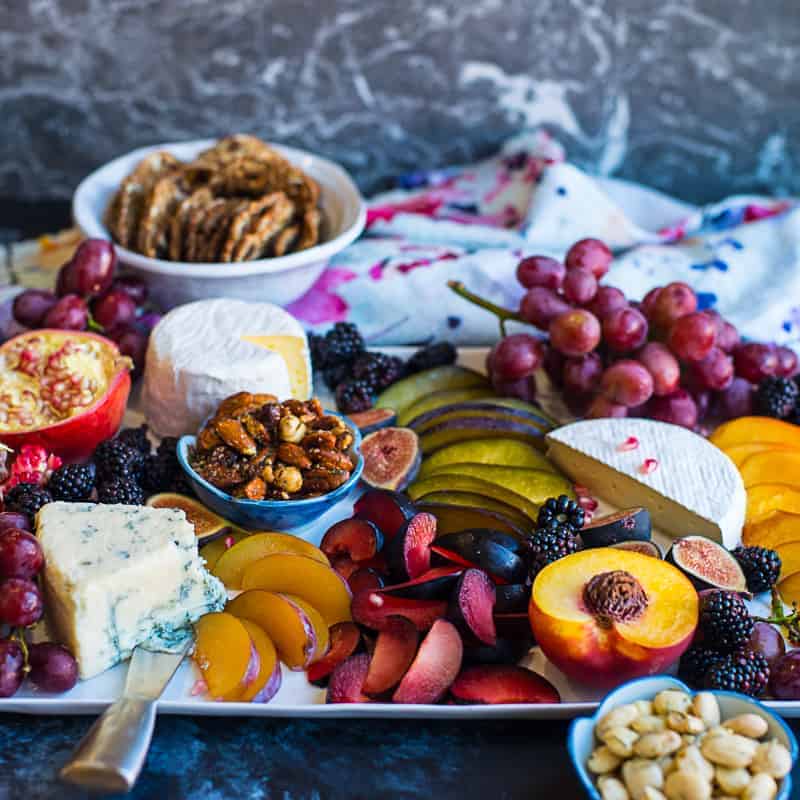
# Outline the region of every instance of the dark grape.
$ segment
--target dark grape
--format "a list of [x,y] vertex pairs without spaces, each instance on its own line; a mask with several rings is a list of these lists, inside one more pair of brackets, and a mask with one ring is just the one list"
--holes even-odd
[[734,366],[733,359],[718,347],[712,347],[707,356],[690,364],[690,372],[694,381],[701,387],[717,391],[722,391],[730,385],[734,376]]
[[534,403],[536,396],[536,382],[533,374],[515,381],[503,381],[492,375],[492,386],[496,394],[501,397],[510,397],[517,398],[526,402]]
[[735,377],[728,388],[718,394],[715,410],[716,414],[723,420],[731,419],[751,415],[753,408],[753,388],[749,382],[743,378]]
[[107,330],[116,327],[133,323],[136,317],[136,304],[129,294],[120,289],[110,291],[97,299],[92,306],[92,311],[95,321]]
[[601,336],[601,325],[595,316],[585,309],[573,309],[560,315],[553,320],[549,327],[549,333],[551,344],[563,354],[569,356],[581,356],[594,350],[600,342]]
[[513,334],[502,339],[494,346],[492,357],[492,372],[501,381],[515,381],[531,374],[540,366],[543,356],[543,348],[541,340],[529,334]]
[[566,357],[549,344],[544,344],[543,369],[554,386],[560,387],[563,382],[563,367],[566,361]]
[[649,400],[653,393],[653,380],[651,374],[643,364],[630,359],[624,359],[614,363],[604,373],[601,380],[602,394],[613,403],[630,407],[642,405]]
[[740,337],[736,328],[728,321],[722,320],[718,328],[715,344],[726,353],[731,353],[737,348],[740,343]]
[[8,528],[0,532],[0,578],[22,578],[29,579],[35,577],[40,571],[44,562],[42,550],[36,537],[29,533],[19,529]]
[[32,683],[41,690],[54,693],[66,692],[74,687],[78,678],[78,667],[75,658],[65,647],[57,644],[47,642],[29,645],[29,660],[30,668],[29,677]]
[[597,395],[592,401],[586,413],[586,417],[591,419],[606,418],[623,418],[628,416],[628,409],[626,406],[619,404],[613,402],[603,395]]
[[116,253],[112,244],[106,240],[98,239],[87,239],[80,244],[70,261],[61,269],[66,272],[65,281],[71,293],[75,293],[87,298],[97,296],[108,290],[113,280],[116,263]]
[[667,341],[668,346],[679,359],[687,361],[699,361],[708,356],[714,345],[716,331],[713,320],[702,312],[694,312],[685,315],[675,320],[670,329]]
[[563,291],[565,299],[569,302],[579,305],[585,305],[592,301],[597,294],[598,286],[597,279],[589,269],[583,268],[574,268],[567,271],[563,284]]
[[649,342],[637,353],[637,358],[649,371],[653,379],[653,393],[658,396],[671,394],[678,388],[681,375],[680,366],[677,360],[671,352],[665,345],[658,342]]
[[756,622],[746,646],[750,649],[760,653],[767,659],[771,669],[776,665],[783,656],[786,651],[784,639],[777,629],[769,623],[763,622]]
[[105,334],[116,343],[121,353],[131,358],[134,363],[136,375],[140,374],[144,367],[148,342],[148,336],[132,325],[120,325],[107,330]]
[[10,578],[0,582],[0,622],[13,626],[27,626],[36,622],[43,616],[43,602],[41,593],[37,585],[30,580],[19,578]]
[[565,264],[568,270],[577,267],[585,268],[591,271],[599,281],[608,271],[613,258],[613,254],[606,244],[598,239],[587,238],[578,241],[570,247],[565,257]]
[[800,699],[800,649],[795,649],[787,653],[777,661],[774,665],[770,665],[770,692],[777,700],[795,700]]
[[162,315],[154,312],[148,312],[137,318],[136,325],[145,332],[149,334],[162,319]]
[[530,256],[519,262],[516,272],[518,282],[525,288],[542,287],[553,290],[560,290],[566,273],[564,264],[554,259],[544,256]]
[[698,419],[698,412],[696,404],[689,392],[683,389],[679,389],[669,395],[660,397],[653,397],[648,404],[647,412],[649,417],[656,420],[678,425],[691,429],[696,426]]
[[613,312],[626,307],[628,302],[623,292],[619,288],[608,286],[599,286],[595,297],[587,307],[596,316],[602,321]]
[[605,317],[602,327],[604,340],[611,349],[619,353],[626,353],[641,347],[646,341],[648,333],[648,323],[643,313],[634,308],[626,307],[612,312]]
[[10,528],[16,528],[30,532],[32,527],[30,519],[27,514],[20,512],[8,511],[0,512],[0,533],[3,529]]
[[798,358],[794,351],[787,347],[780,346],[776,348],[777,364],[776,375],[783,377],[793,377],[798,371]]
[[74,275],[68,268],[71,262],[67,261],[60,267],[56,281],[55,292],[58,297],[62,297],[71,294],[77,294],[77,287],[73,285]]
[[86,303],[82,298],[75,294],[66,294],[48,311],[43,320],[42,326],[46,328],[53,328],[65,330],[83,331],[87,328],[89,315]]
[[29,289],[16,296],[13,302],[12,311],[15,320],[22,325],[32,328],[41,327],[44,318],[57,301],[55,294],[47,290]]
[[776,374],[778,367],[778,358],[775,347],[769,344],[752,342],[743,344],[736,348],[734,352],[734,362],[736,375],[752,383],[758,383],[766,377]]
[[647,292],[641,302],[642,310],[649,322],[653,322],[653,317],[655,305],[658,297],[661,291],[662,287],[655,287],[648,292]]
[[695,403],[697,411],[697,418],[698,422],[702,422],[708,414],[712,404],[712,391],[705,389],[692,389],[690,393]]
[[566,392],[577,394],[588,394],[594,392],[598,386],[603,373],[603,365],[600,356],[596,353],[590,353],[582,357],[566,359],[563,369],[563,385]]
[[124,275],[115,279],[111,286],[111,291],[122,291],[129,295],[137,306],[142,306],[147,301],[149,292],[147,283],[141,277],[130,275]]
[[569,304],[552,290],[542,287],[533,287],[526,292],[522,299],[519,310],[522,317],[531,324],[543,330],[547,330],[551,322],[558,316],[570,310]]
[[0,639],[0,698],[10,698],[19,690],[24,678],[24,656],[23,651],[19,643],[12,639]]
[[695,312],[697,307],[697,297],[693,289],[683,282],[673,282],[661,288],[653,300],[649,317],[654,325],[663,330],[669,329],[675,321],[688,314]]

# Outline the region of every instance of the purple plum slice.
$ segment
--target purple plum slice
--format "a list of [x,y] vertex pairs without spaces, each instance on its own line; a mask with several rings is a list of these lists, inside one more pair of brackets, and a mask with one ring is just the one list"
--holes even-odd
[[449,618],[462,630],[473,636],[485,645],[495,646],[497,638],[493,615],[496,596],[495,587],[486,573],[478,569],[468,569],[461,574],[454,589],[448,612]]
[[525,582],[518,584],[512,584],[498,585],[496,589],[495,612],[500,614],[505,613],[510,613],[525,612],[529,606],[531,594],[531,586]]
[[337,623],[330,628],[329,635],[330,642],[328,651],[324,656],[310,665],[307,670],[307,677],[310,682],[316,685],[325,685],[328,678],[335,668],[357,651],[361,643],[361,633],[357,625],[352,622],[347,621]]
[[331,675],[326,698],[326,703],[332,704],[339,703],[367,703],[372,701],[363,691],[363,686],[366,679],[370,663],[370,656],[365,653],[351,656],[337,666]]
[[456,565],[445,565],[430,569],[421,575],[409,581],[389,586],[383,589],[384,593],[394,597],[427,600],[433,599],[442,600],[449,598],[461,572],[463,571],[461,567]]
[[385,541],[389,541],[397,535],[405,524],[416,512],[414,506],[406,496],[399,493],[386,490],[370,489],[363,493],[354,504],[354,512],[357,517],[370,521],[376,525],[382,533]]
[[368,567],[361,567],[351,574],[347,580],[351,591],[354,594],[358,592],[367,590],[374,591],[382,589],[385,584],[383,576],[375,569]]
[[450,687],[450,694],[457,704],[553,704],[560,703],[560,696],[556,688],[540,675],[524,668],[512,665],[475,665],[464,668]]
[[430,568],[431,558],[431,545],[437,536],[436,519],[433,515],[423,512],[416,514],[406,523],[397,536],[392,539],[387,548],[386,553],[391,571],[402,580],[408,580],[417,577],[425,572]]
[[430,549],[441,559],[468,567],[476,567],[489,574],[496,583],[503,584],[516,584],[525,582],[528,575],[527,553],[522,542],[503,532],[484,529],[477,529],[438,537]]
[[522,638],[504,639],[498,638],[494,647],[490,647],[479,643],[465,642],[464,653],[464,663],[499,664],[516,664],[530,649],[534,645],[532,636],[527,639]]
[[363,591],[353,596],[351,609],[353,618],[357,623],[374,630],[380,630],[387,626],[389,617],[402,616],[409,619],[419,631],[428,630],[437,619],[445,615],[447,607],[447,600],[427,599],[423,600],[395,597],[386,593],[386,589],[378,591]]
[[386,626],[378,634],[368,672],[363,688],[364,692],[370,695],[378,695],[389,690],[398,684],[406,673],[415,657],[419,641],[419,633],[413,624],[406,618],[398,616],[388,618]]
[[343,520],[336,523],[328,529],[321,541],[320,548],[330,560],[338,556],[345,555],[355,562],[367,561],[372,558],[383,548],[383,537],[381,532],[373,522],[355,517]]

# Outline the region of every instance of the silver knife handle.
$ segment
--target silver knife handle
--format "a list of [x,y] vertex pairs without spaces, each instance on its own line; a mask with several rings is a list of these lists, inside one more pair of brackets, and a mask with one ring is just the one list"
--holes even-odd
[[153,733],[156,715],[156,704],[155,700],[123,697],[108,708],[95,722],[77,748],[72,758],[61,770],[60,777],[64,780],[78,786],[96,791],[112,793],[127,792],[133,787],[145,761]]

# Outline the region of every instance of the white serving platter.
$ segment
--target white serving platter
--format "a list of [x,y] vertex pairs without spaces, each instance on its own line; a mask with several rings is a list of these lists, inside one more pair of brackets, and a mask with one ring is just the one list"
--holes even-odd
[[[185,660],[172,679],[158,704],[158,713],[185,715],[243,717],[477,719],[569,719],[590,713],[597,708],[605,692],[571,682],[535,647],[521,663],[547,678],[558,690],[562,699],[561,704],[524,704],[469,706],[447,705],[398,705],[381,703],[325,705],[325,690],[311,685],[303,672],[293,672],[282,665],[282,686],[271,702],[264,704],[219,702],[209,700],[194,691],[200,674],[189,659]],[[98,714],[122,694],[128,665],[122,664],[94,678],[80,683],[69,692],[55,696],[39,692],[27,685],[13,697],[0,700],[0,711],[38,715],[69,715]],[[353,502],[351,498],[337,504],[311,526],[293,532],[317,545],[330,525],[351,515]],[[537,377],[541,403],[547,411],[564,422],[571,417],[544,377]],[[483,372],[487,348],[464,348],[459,351],[459,363]],[[784,701],[766,701],[765,705],[787,718],[800,718],[800,702]],[[134,397],[125,421],[125,425],[140,425],[143,419]],[[408,358],[414,348],[380,348],[384,352]],[[763,616],[769,611],[764,604],[755,601],[752,609]],[[653,538],[662,546],[670,540],[656,531]],[[324,387],[317,387],[319,396],[324,400],[330,396]],[[601,507],[599,512],[612,509]]]

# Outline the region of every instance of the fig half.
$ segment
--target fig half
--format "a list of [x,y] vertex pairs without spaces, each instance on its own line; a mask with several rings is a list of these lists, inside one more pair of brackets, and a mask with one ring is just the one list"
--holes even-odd
[[208,509],[196,499],[188,496],[176,493],[161,493],[150,496],[146,502],[147,506],[155,508],[174,508],[184,512],[189,523],[193,525],[198,542],[201,546],[231,532],[231,524],[226,520]]
[[421,462],[421,458],[418,435],[410,429],[397,427],[385,427],[368,435],[362,440],[361,451],[364,460],[363,481],[374,488],[398,491],[403,490],[416,478]]
[[628,541],[621,541],[611,545],[611,548],[636,552],[659,559],[663,559],[663,553],[657,544],[653,541],[633,540]]
[[742,593],[747,593],[746,579],[739,564],[730,552],[720,545],[703,536],[688,536],[674,541],[667,554],[666,561],[674,565],[684,573],[698,589],[718,589]]

